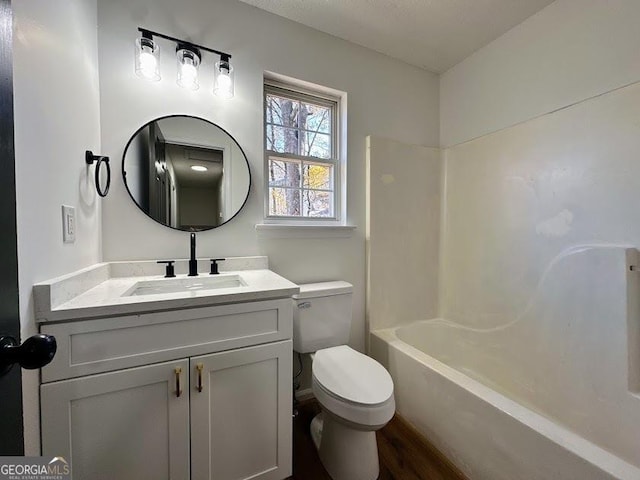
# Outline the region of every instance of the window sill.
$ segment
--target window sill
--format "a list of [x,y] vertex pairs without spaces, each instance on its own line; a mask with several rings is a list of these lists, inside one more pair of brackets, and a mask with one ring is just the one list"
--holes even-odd
[[302,225],[288,224],[256,224],[255,229],[261,237],[270,238],[351,238],[357,227],[353,225]]

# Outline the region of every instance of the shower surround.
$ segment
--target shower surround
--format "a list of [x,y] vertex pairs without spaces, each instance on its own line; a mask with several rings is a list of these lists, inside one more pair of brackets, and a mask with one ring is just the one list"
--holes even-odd
[[[398,410],[426,434],[472,478],[489,479],[613,478],[640,479],[640,316],[637,305],[640,294],[637,252],[640,240],[640,176],[640,84],[633,84],[523,123],[443,150],[439,190],[440,220],[436,226],[428,215],[411,217],[416,230],[438,228],[437,251],[437,296],[432,287],[412,303],[423,306],[410,312],[405,305],[388,303],[405,284],[394,277],[380,275],[370,266],[368,274],[369,293],[388,289],[384,310],[373,306],[381,300],[370,297],[367,320],[372,332],[370,350],[373,355],[388,366],[394,377]],[[385,208],[376,210],[375,198],[370,198],[369,227],[370,265],[389,256],[410,264],[413,252],[410,247],[385,251],[380,248],[395,232],[382,229],[389,211],[400,211],[411,196],[384,197]],[[370,151],[370,170],[392,175],[401,162],[392,162],[387,148]],[[423,262],[422,280],[433,286],[434,264]],[[371,175],[370,182],[383,191],[384,177]],[[443,418],[469,435],[454,432]],[[396,191],[409,192],[409,186],[395,185]],[[472,395],[461,400],[460,387]],[[479,457],[468,444],[487,454]],[[425,212],[436,204],[424,203]]]

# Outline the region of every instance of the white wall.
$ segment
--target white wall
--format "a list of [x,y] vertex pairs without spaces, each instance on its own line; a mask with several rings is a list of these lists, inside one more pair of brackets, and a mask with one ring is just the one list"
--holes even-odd
[[[636,137],[632,115],[619,100],[635,102],[633,84],[620,90],[620,86],[640,81],[640,62],[636,61],[640,45],[640,33],[635,22],[640,16],[640,2],[627,0],[593,1],[558,0],[445,73],[441,78],[442,144],[459,143],[444,150],[446,165],[445,200],[441,306],[442,313],[459,317],[495,311],[527,294],[520,290],[519,281],[527,282],[562,247],[581,242],[626,242],[640,246],[640,238],[628,231],[632,224],[624,220],[630,206],[640,199],[640,190],[631,186],[634,177],[624,178],[632,171]],[[502,277],[495,272],[511,269],[511,275]],[[547,115],[542,115],[569,105],[573,107]],[[495,258],[491,265],[483,265],[488,258]],[[474,137],[495,130],[499,131],[479,138]]]
[[[100,261],[101,239],[100,203],[93,185],[93,168],[85,167],[84,154],[86,148],[100,154],[99,93],[97,54],[97,8],[95,0],[68,0],[61,2],[42,0],[14,0],[13,5],[15,20],[14,51],[14,90],[18,246],[20,309],[23,339],[36,332],[31,290],[34,283],[66,273]],[[23,371],[23,393],[26,455],[39,455],[38,371]],[[76,208],[76,243],[62,244],[62,203]]]
[[[343,279],[355,284],[354,317],[351,344],[361,350],[364,346],[365,242],[365,135],[387,136],[410,144],[437,145],[439,137],[438,96],[438,79],[435,75],[236,1],[105,0],[99,2],[98,23],[102,138],[103,150],[115,159],[121,158],[125,144],[134,131],[152,118],[169,114],[182,113],[199,116],[218,124],[232,134],[245,151],[251,167],[252,191],[245,209],[227,225],[198,235],[198,256],[268,255],[272,269],[295,282]],[[262,94],[263,71],[271,71],[346,92],[348,96],[348,223],[359,226],[351,238],[274,238],[257,235],[255,225],[263,220],[263,185]],[[135,77],[133,66],[133,45],[138,25],[232,53],[236,73],[236,95],[230,102],[212,96],[212,64],[217,58],[205,54],[201,70],[201,89],[195,92],[181,90],[175,82],[174,44],[162,43],[162,81],[151,84]],[[188,254],[188,234],[168,229],[150,220],[132,204],[123,185],[119,168],[115,168],[112,189],[103,206],[103,239],[105,260],[172,258],[185,258]]]
[[640,78],[640,63],[638,59],[640,4],[637,0],[558,0],[460,63],[441,76],[441,146],[450,146],[518,123],[636,81]]

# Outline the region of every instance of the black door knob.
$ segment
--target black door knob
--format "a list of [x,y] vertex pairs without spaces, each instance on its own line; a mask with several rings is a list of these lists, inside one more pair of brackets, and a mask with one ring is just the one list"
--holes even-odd
[[0,371],[7,371],[13,364],[18,363],[22,368],[29,369],[37,369],[49,364],[54,357],[57,349],[57,344],[54,336],[41,334],[31,336],[19,346],[13,337],[7,336],[0,337]]

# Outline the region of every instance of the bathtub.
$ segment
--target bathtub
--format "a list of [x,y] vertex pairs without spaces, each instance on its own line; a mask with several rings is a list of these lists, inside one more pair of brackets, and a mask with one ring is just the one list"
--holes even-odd
[[[545,480],[554,479],[589,480],[611,479],[640,480],[640,456],[636,462],[623,459],[571,430],[558,421],[537,411],[532,405],[525,406],[526,401],[517,401],[510,397],[508,391],[489,378],[484,378],[462,360],[453,357],[457,354],[471,358],[469,352],[458,352],[450,346],[470,344],[461,340],[462,331],[444,320],[435,319],[393,328],[375,330],[370,333],[370,355],[389,369],[394,381],[397,412],[411,423],[472,480]],[[635,446],[640,449],[640,435]]]

